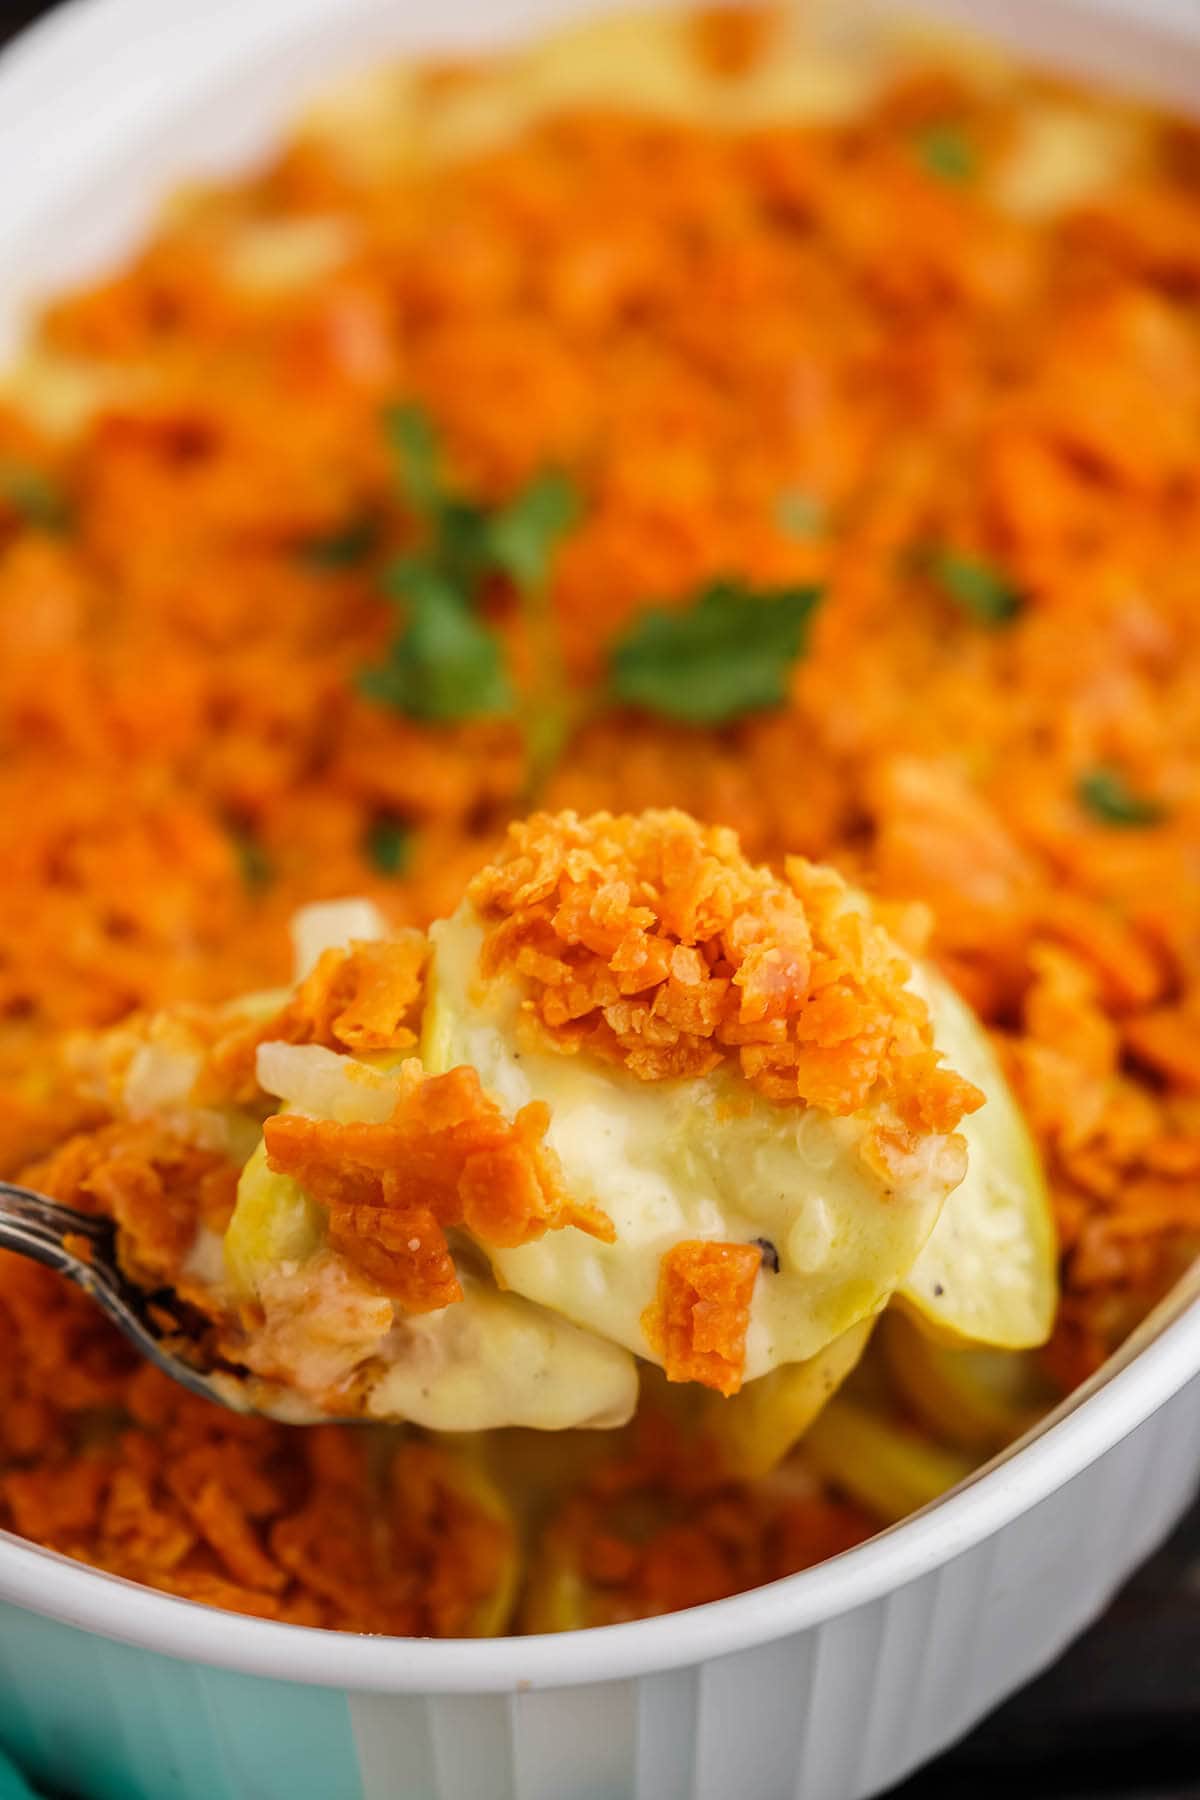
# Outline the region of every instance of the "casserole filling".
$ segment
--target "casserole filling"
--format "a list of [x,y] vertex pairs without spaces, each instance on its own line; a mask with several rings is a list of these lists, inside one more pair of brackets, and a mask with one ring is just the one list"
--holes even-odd
[[[0,1523],[95,1565],[207,1602],[331,1628],[447,1634],[627,1617],[732,1591],[823,1555],[943,1492],[1098,1367],[1200,1245],[1196,661],[1200,435],[1198,159],[1192,126],[1018,70],[988,53],[881,36],[836,5],[609,20],[476,64],[374,71],[318,104],[260,170],[180,196],[127,266],[49,304],[0,397],[0,1170],[117,1218],[129,1269],[190,1299],[204,1347],[274,1419],[208,1408],[139,1366],[87,1302],[38,1267],[0,1260]],[[676,913],[649,847],[594,821],[677,808],[737,830],[741,844],[669,827],[738,880],[728,923]],[[773,964],[736,935],[770,903]]]
[[[793,858],[782,878],[746,861],[733,832],[703,827],[678,811],[632,817],[539,815],[511,826],[500,854],[471,880],[459,910],[428,933],[394,932],[361,901],[300,916],[293,932],[301,962],[289,995],[132,1021],[73,1048],[82,1094],[113,1113],[114,1123],[72,1141],[41,1179],[105,1199],[138,1173],[132,1131],[158,1130],[196,1161],[197,1214],[190,1238],[178,1199],[172,1262],[165,1257],[158,1209],[119,1204],[121,1254],[131,1274],[172,1281],[212,1318],[212,1352],[250,1375],[230,1396],[293,1422],[360,1415],[443,1431],[621,1426],[638,1401],[636,1358],[726,1398],[776,1372],[783,1378],[750,1400],[764,1465],[783,1452],[857,1360],[876,1315],[897,1295],[925,1325],[970,1336],[967,1305],[1020,1346],[1043,1341],[1050,1328],[1055,1280],[1044,1188],[1011,1099],[965,1007],[952,1014],[959,1046],[986,1078],[980,1088],[946,1066],[912,963],[835,873]],[[918,1268],[945,1261],[960,1284],[936,1295]],[[236,1180],[232,1210],[219,1236],[205,1183],[226,1201]],[[1000,1118],[970,1142],[958,1127],[990,1106]],[[971,1264],[972,1240],[992,1247]]]

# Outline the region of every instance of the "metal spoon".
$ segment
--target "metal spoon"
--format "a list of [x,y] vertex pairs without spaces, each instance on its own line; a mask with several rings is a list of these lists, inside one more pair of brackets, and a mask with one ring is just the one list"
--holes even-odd
[[[168,1286],[150,1291],[137,1286],[120,1269],[116,1253],[116,1227],[112,1220],[72,1209],[31,1190],[0,1182],[0,1248],[32,1259],[66,1276],[94,1301],[133,1346],[162,1371],[194,1393],[239,1411],[249,1410],[248,1398],[239,1392],[239,1370],[229,1363],[208,1371],[188,1361],[171,1345],[194,1338],[201,1317]],[[83,1238],[90,1250],[86,1259],[69,1247],[68,1238]]]

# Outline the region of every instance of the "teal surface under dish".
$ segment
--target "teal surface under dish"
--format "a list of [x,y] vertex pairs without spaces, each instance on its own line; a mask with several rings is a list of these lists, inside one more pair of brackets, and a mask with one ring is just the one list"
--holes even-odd
[[34,1800],[33,1791],[5,1756],[0,1751],[0,1800]]
[[[6,1605],[0,1605],[0,1742],[34,1781],[84,1800],[362,1800],[362,1782],[346,1696],[337,1690],[299,1686],[204,1667],[102,1639]],[[0,1764],[0,1800],[30,1800],[30,1790]],[[403,1782],[394,1791],[409,1800]]]

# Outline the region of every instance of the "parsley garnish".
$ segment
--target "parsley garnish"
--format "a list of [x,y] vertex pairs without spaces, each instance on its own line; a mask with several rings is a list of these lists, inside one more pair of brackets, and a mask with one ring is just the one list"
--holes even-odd
[[455,495],[445,495],[431,518],[433,539],[428,556],[440,570],[461,587],[467,597],[477,600],[481,584],[497,570],[489,541],[489,516],[487,510],[474,502]]
[[732,579],[710,584],[686,611],[653,608],[639,616],[611,650],[611,691],[616,699],[671,719],[695,725],[721,726],[754,711],[776,707],[785,701],[790,668],[806,646],[808,621],[822,594],[815,586],[757,592]]
[[366,560],[377,546],[379,534],[377,522],[370,517],[360,517],[324,535],[306,540],[298,546],[298,553],[302,561],[312,569],[322,571],[337,571],[358,566]]
[[440,498],[440,459],[435,431],[429,418],[419,406],[408,404],[390,409],[385,416],[385,429],[395,460],[404,496],[417,512],[429,514],[435,510]]
[[950,549],[938,549],[929,554],[927,568],[947,595],[977,622],[993,627],[1007,625],[1017,617],[1023,605],[1021,593],[1003,574],[984,561]]
[[274,867],[265,849],[253,831],[246,826],[234,824],[229,826],[229,835],[243,883],[248,890],[256,892],[268,885],[274,878]]
[[411,849],[411,831],[403,822],[387,815],[383,815],[372,821],[367,830],[364,842],[365,853],[378,871],[387,876],[398,876],[406,871]]
[[552,556],[559,539],[577,522],[580,508],[577,493],[567,478],[557,471],[545,471],[530,482],[513,500],[488,520],[486,541],[491,556],[521,591],[541,591],[548,581]]
[[66,530],[71,522],[70,507],[64,495],[42,471],[22,462],[0,458],[0,498],[5,502],[29,524],[56,535]]
[[978,158],[975,146],[959,127],[943,123],[929,126],[918,133],[915,142],[918,156],[926,169],[940,180],[954,184],[962,184],[974,179],[978,169]]
[[[437,435],[425,412],[408,404],[391,410],[385,422],[403,496],[418,521],[422,538],[417,550],[393,562],[384,573],[384,589],[403,606],[403,620],[384,664],[361,672],[358,687],[369,697],[425,721],[446,723],[513,712],[516,701],[499,638],[481,614],[490,584],[499,578],[512,584],[526,610],[539,659],[552,661],[555,684],[558,680],[556,656],[545,650],[546,624],[545,592],[555,545],[577,516],[576,493],[565,476],[545,470],[505,504],[491,508],[455,490],[445,478]],[[544,761],[543,736],[533,714],[556,703],[536,674],[530,699],[538,703],[523,721],[532,763]]]
[[1165,815],[1163,807],[1156,802],[1135,792],[1120,772],[1108,767],[1098,766],[1082,774],[1077,783],[1077,796],[1081,805],[1096,818],[1107,825],[1125,828],[1144,828],[1160,822]]
[[360,673],[360,692],[421,721],[444,723],[511,712],[513,697],[497,636],[473,612],[461,589],[434,567],[410,560],[389,574],[389,587],[403,597],[406,613],[405,626],[392,645],[387,663]]
[[551,556],[558,539],[577,521],[578,495],[565,475],[553,470],[543,471],[504,505],[491,509],[456,492],[445,482],[436,434],[423,410],[411,405],[393,409],[387,420],[388,434],[395,453],[402,492],[411,507],[425,522],[430,538],[427,555],[443,572],[465,585],[474,585],[491,574],[506,574],[520,590],[543,586],[548,576]]

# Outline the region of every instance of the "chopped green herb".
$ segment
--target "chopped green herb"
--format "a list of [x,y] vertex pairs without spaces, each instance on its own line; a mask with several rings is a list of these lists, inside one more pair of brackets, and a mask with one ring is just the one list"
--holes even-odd
[[367,830],[364,847],[368,857],[378,871],[387,876],[396,876],[405,872],[411,849],[411,833],[409,827],[399,820],[386,816],[381,816],[373,821]]
[[228,830],[244,886],[253,893],[269,885],[274,877],[274,868],[262,844],[249,828],[239,825],[231,825]]
[[448,722],[511,712],[513,698],[497,637],[471,611],[459,587],[434,568],[410,563],[404,595],[408,606],[405,627],[392,646],[387,663],[362,672],[358,684],[364,695],[423,721]]
[[387,430],[395,453],[405,498],[429,526],[429,557],[444,574],[472,587],[494,572],[506,574],[521,589],[545,583],[554,544],[578,517],[578,497],[567,476],[551,470],[541,473],[505,505],[493,510],[445,486],[436,429],[421,408],[410,405],[393,409],[387,416]]
[[368,558],[378,543],[378,527],[375,520],[365,517],[354,520],[324,536],[307,540],[299,546],[300,559],[310,568],[321,571],[336,571],[356,567]]
[[392,559],[382,571],[380,582],[383,593],[389,598],[409,605],[415,592],[419,593],[424,585],[431,582],[446,585],[447,578],[435,568],[427,557],[418,554],[400,556]]
[[963,184],[973,179],[978,171],[978,156],[975,146],[960,128],[947,124],[931,125],[920,132],[915,139],[918,156],[928,171],[942,181],[955,184]]
[[1008,624],[1018,616],[1023,604],[1021,594],[1004,575],[985,562],[948,549],[933,551],[928,560],[928,567],[934,578],[950,598],[979,623],[994,627]]
[[472,603],[478,598],[478,589],[495,567],[489,541],[490,518],[486,509],[474,502],[457,496],[445,495],[442,499],[433,518],[433,539],[429,559],[445,574],[464,589]]
[[526,762],[524,791],[527,802],[534,805],[570,734],[575,714],[572,696],[563,663],[557,623],[548,587],[555,546],[580,515],[578,494],[566,476],[548,470],[529,483],[508,505],[492,518],[489,539],[492,555],[517,589],[524,618],[530,673],[518,705]]
[[0,497],[29,524],[52,533],[61,533],[69,526],[71,518],[69,505],[64,495],[43,472],[27,464],[0,458]]
[[406,404],[389,409],[385,416],[385,430],[396,460],[404,497],[415,510],[432,514],[440,498],[440,458],[435,430],[426,413],[418,405]]
[[790,669],[805,647],[809,619],[821,596],[820,588],[804,587],[758,592],[729,579],[711,584],[686,611],[655,608],[641,615],[612,649],[611,690],[616,699],[671,719],[697,725],[721,725],[755,711],[775,707],[785,700]]
[[826,508],[819,498],[801,489],[788,489],[780,493],[775,503],[775,521],[779,528],[790,536],[805,538],[816,536],[824,530],[827,522]]
[[392,409],[386,416],[386,427],[396,460],[403,497],[425,524],[427,532],[426,558],[453,581],[474,588],[486,574],[490,558],[488,541],[489,515],[484,507],[452,491],[444,482],[441,456],[436,429],[423,409],[411,404]]
[[538,476],[503,507],[490,508],[445,486],[436,429],[421,408],[403,405],[388,413],[386,424],[405,498],[425,527],[424,540],[415,551],[392,562],[382,575],[384,591],[402,604],[405,617],[384,665],[361,672],[358,686],[365,695],[417,718],[444,722],[513,711],[515,702],[498,638],[478,615],[491,577],[504,575],[516,587],[529,614],[529,637],[538,667],[520,712],[532,763],[541,766],[549,736],[532,722],[546,704],[546,686],[559,678],[557,654],[545,593],[554,545],[578,514],[575,492],[567,478],[551,471]]
[[534,478],[509,504],[491,517],[487,538],[492,557],[520,590],[529,591],[544,587],[548,578],[552,555],[557,543],[578,519],[580,509],[577,491],[566,476],[556,471],[547,471]]
[[1100,821],[1108,825],[1124,828],[1144,828],[1160,822],[1164,816],[1164,809],[1160,804],[1135,792],[1120,772],[1109,767],[1096,767],[1082,774],[1077,784],[1077,796],[1082,806]]

